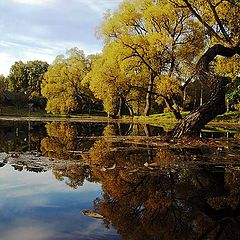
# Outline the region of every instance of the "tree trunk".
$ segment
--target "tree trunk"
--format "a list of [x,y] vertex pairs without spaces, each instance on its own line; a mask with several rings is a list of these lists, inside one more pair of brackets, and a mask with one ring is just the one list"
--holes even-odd
[[131,106],[128,102],[125,102],[126,105],[128,109],[129,113],[129,114],[132,118],[134,116],[134,112],[132,107]]
[[146,103],[144,111],[144,115],[147,116],[151,115],[150,114],[151,109],[152,105],[152,97],[153,87],[155,75],[154,73],[151,73],[150,80],[149,80],[147,92],[146,97]]
[[128,104],[125,97],[121,96],[119,98],[118,108],[117,117],[122,117],[124,113],[125,114],[127,115],[129,114],[131,116],[135,115],[134,114],[132,107]]
[[118,110],[117,115],[118,117],[122,117],[123,113],[122,115],[123,108],[124,100],[122,96],[120,96],[119,99]]
[[235,55],[240,53],[240,48],[236,47],[230,48],[217,44],[207,50],[207,51],[200,59],[197,64],[196,69],[198,79],[201,83],[210,88],[210,96],[208,101],[207,101],[201,106],[195,109],[189,114],[180,122],[176,126],[173,133],[173,137],[177,138],[188,137],[199,137],[201,129],[209,122],[214,119],[217,115],[225,113],[226,109],[225,98],[225,88],[228,83],[230,83],[231,79],[226,77],[217,76],[211,73],[209,67],[209,63],[214,60],[217,55],[219,55],[227,57],[231,57]]
[[181,120],[182,118],[182,116],[180,112],[173,107],[174,103],[173,105],[173,101],[166,97],[164,99],[166,104],[170,110],[174,115],[174,116],[177,120]]

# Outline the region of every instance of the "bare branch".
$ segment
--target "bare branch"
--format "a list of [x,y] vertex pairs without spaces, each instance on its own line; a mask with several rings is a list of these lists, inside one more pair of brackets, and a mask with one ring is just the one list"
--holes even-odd
[[220,29],[224,36],[228,43],[229,42],[232,46],[232,42],[225,29],[220,19],[219,18],[219,17],[214,6],[211,2],[212,1],[208,0],[207,1],[213,13],[214,17],[216,21],[219,26]]
[[214,30],[207,22],[203,20],[201,16],[200,16],[189,2],[188,0],[183,0],[186,4],[186,5],[193,14],[203,25],[204,26],[208,29],[209,32],[213,34],[216,38],[222,41],[223,40]]

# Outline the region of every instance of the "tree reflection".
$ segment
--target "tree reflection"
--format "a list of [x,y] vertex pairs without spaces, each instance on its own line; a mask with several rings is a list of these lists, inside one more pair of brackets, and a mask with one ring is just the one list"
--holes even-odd
[[[89,181],[95,181],[101,184],[103,192],[102,198],[98,198],[94,202],[95,211],[104,216],[104,223],[107,227],[111,224],[124,239],[138,240],[147,239],[240,239],[240,169],[234,165],[232,156],[230,164],[223,161],[229,157],[226,152],[219,153],[212,148],[201,148],[169,146],[154,147],[149,143],[145,145],[132,141],[126,141],[126,136],[119,140],[116,136],[120,134],[129,134],[140,129],[138,125],[132,126],[126,125],[120,129],[120,125],[106,125],[103,131],[103,125],[99,126],[97,134],[90,125],[80,126],[76,124],[60,123],[47,123],[46,128],[48,136],[41,140],[41,149],[46,156],[60,160],[51,161],[52,172],[59,181],[65,181],[71,188],[77,188],[83,185],[85,179]],[[151,129],[147,126],[141,128],[147,135],[151,136]],[[40,171],[41,166],[36,169],[33,164],[29,170]],[[16,170],[22,170],[21,165],[15,165]],[[5,165],[4,161],[0,167]]]
[[33,151],[38,151],[40,150],[40,146],[41,138],[45,135],[44,126],[42,123],[34,122],[4,122],[4,121],[0,123],[0,152],[6,152],[4,153],[15,152],[25,152],[35,150]]
[[100,125],[82,124],[78,124],[59,122],[54,122],[50,123],[47,123],[46,126],[47,136],[41,140],[41,150],[44,155],[56,159],[61,159],[65,160],[72,159],[79,160],[82,152],[89,150],[95,141],[95,139],[91,136],[100,135],[104,127]]
[[67,178],[66,183],[69,186],[75,189],[76,189],[81,186],[82,186],[85,180],[91,181],[90,174],[90,167],[85,165],[78,164],[74,163],[76,164],[67,163],[69,164],[59,165],[54,165],[52,171],[57,180],[62,181],[65,179],[63,178]]
[[[192,167],[186,165],[186,160],[192,161],[187,154],[187,150],[171,149],[159,149],[154,156],[155,164],[152,166],[158,166],[157,171],[142,169],[142,155],[138,159],[139,168],[135,171],[118,168],[111,170],[103,171],[96,167],[92,169],[93,173],[101,184],[104,192],[102,199],[96,199],[94,203],[95,210],[105,217],[105,223],[107,227],[110,222],[116,228],[119,234],[125,239],[239,239],[240,235],[239,225],[240,205],[240,186],[239,182],[240,174],[239,169],[235,167],[227,167],[217,171],[215,167],[210,167],[205,165]],[[131,157],[125,157],[123,153],[112,156],[112,161],[119,163],[124,158],[126,164],[131,165]],[[101,164],[107,164],[111,158],[111,153],[110,148],[105,148],[105,155],[108,158],[101,158]],[[96,154],[93,161],[97,161]],[[96,147],[96,153],[99,153]],[[179,151],[185,153],[179,154]],[[179,155],[181,159],[179,162]]]
[[72,151],[76,149],[76,143],[75,138],[77,134],[77,130],[75,126],[63,123],[64,122],[51,122],[53,123],[49,123],[45,126],[46,128],[47,134],[48,136],[42,139],[41,144],[41,150],[45,156],[52,157],[50,158],[64,159],[68,159],[71,155],[70,151]]

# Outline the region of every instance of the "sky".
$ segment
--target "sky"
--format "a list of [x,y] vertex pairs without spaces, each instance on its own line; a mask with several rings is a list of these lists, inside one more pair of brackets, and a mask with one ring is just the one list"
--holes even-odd
[[100,52],[103,46],[102,41],[96,38],[95,34],[96,28],[101,22],[103,17],[104,12],[108,9],[114,11],[122,0],[0,0],[0,74],[7,76],[10,68],[15,62],[21,60],[25,62],[33,60],[41,60],[50,63],[54,60],[57,55],[65,53],[68,48],[77,47],[85,52],[86,55],[93,53]]

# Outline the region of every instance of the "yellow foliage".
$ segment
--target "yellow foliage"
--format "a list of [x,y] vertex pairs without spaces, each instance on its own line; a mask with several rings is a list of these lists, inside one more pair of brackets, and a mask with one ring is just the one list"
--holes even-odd
[[82,92],[86,93],[88,90],[85,86],[83,80],[87,73],[87,63],[85,59],[84,53],[75,48],[67,51],[68,57],[64,59],[64,56],[57,56],[55,60],[46,73],[42,85],[42,95],[48,99],[46,108],[47,112],[51,112],[54,114],[60,113],[61,114],[67,114],[70,112],[75,110],[78,106],[78,102],[77,98]]
[[180,88],[180,82],[178,79],[171,77],[170,77],[166,75],[162,75],[158,77],[157,78],[157,84],[156,82],[157,93],[160,95],[168,97],[177,96],[182,94],[182,92]]

